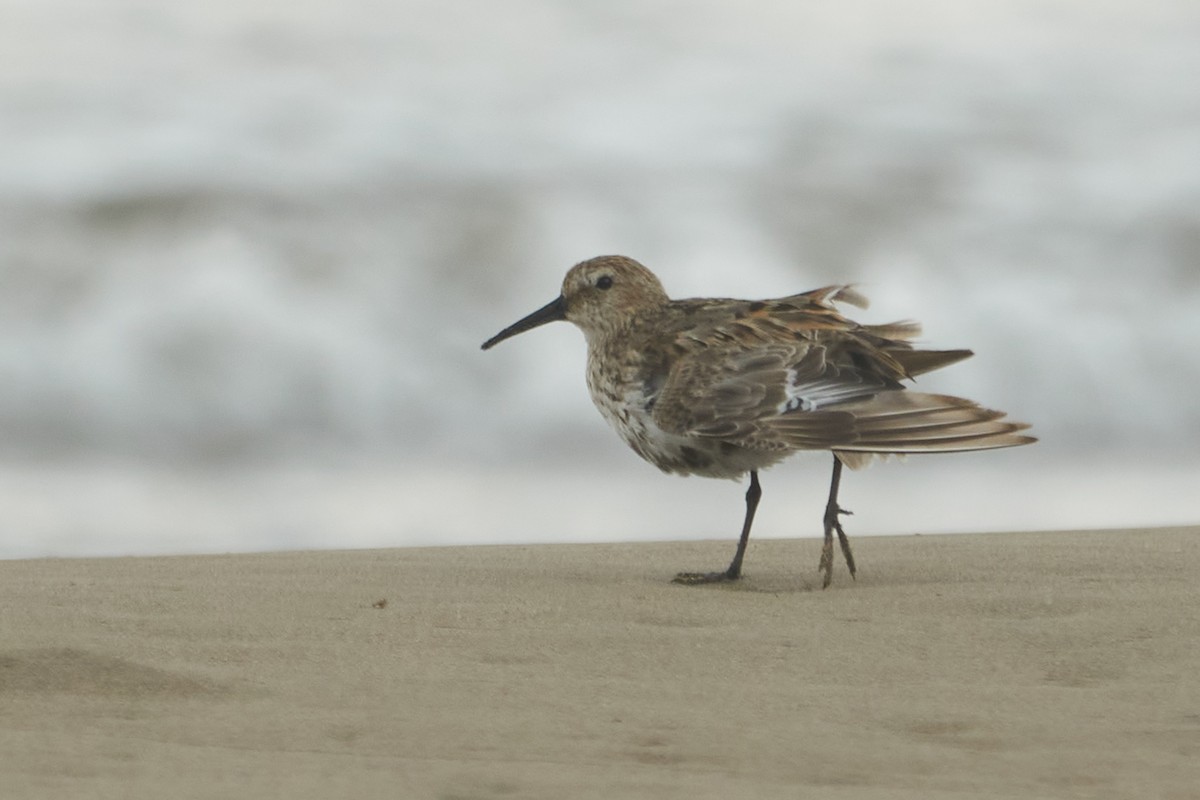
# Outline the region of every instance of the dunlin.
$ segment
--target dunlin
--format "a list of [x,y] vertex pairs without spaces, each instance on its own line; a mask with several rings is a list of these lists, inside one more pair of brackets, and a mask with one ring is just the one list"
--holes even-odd
[[772,300],[698,299],[670,300],[657,277],[638,262],[624,256],[601,256],[570,268],[558,298],[500,332],[482,345],[485,350],[506,339],[552,321],[567,320],[583,330],[588,346],[587,382],[593,402],[626,443],[643,458],[667,473],[737,479],[749,473],[744,521],[734,558],[725,571],[677,574],[676,583],[695,584],[738,580],[761,489],[757,473],[799,450],[827,450],[833,453],[832,481],[823,518],[824,540],[819,566],[826,588],[832,579],[834,531],[852,577],[857,569],[839,516],[850,513],[837,505],[842,464],[858,469],[877,455],[982,450],[1028,444],[1036,439],[1018,433],[1028,427],[964,398],[907,391],[903,381],[972,356],[971,350],[918,350],[909,341],[920,332],[915,322],[863,326],[839,314],[835,302],[865,307],[867,301],[850,286],[832,286]]

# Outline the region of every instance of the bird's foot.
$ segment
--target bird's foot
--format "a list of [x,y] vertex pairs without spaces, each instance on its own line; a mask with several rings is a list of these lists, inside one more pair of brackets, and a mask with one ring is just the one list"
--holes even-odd
[[818,569],[824,574],[822,588],[828,588],[832,582],[833,560],[833,533],[837,532],[838,542],[852,579],[856,579],[856,567],[849,541],[839,520],[839,515],[852,515],[853,512],[841,508],[832,502],[826,509],[824,519],[824,541]]
[[683,572],[679,573],[672,579],[672,583],[684,585],[699,585],[715,583],[731,582],[736,580],[740,577],[739,574],[731,574],[730,569],[725,571],[704,573],[694,572]]
[[819,563],[819,570],[823,575],[822,589],[829,588],[832,580],[833,558],[832,538],[828,535],[824,542]]

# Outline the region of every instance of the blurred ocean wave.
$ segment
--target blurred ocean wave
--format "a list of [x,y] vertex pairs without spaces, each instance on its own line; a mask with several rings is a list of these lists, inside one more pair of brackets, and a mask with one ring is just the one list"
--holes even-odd
[[[0,420],[0,491],[17,492],[25,473],[59,475],[42,486],[105,485],[106,475],[233,475],[306,468],[361,476],[370,464],[382,475],[470,473],[473,492],[507,472],[551,475],[576,467],[646,477],[600,422],[585,395],[582,337],[563,325],[480,354],[481,340],[554,296],[565,268],[589,255],[621,251],[648,263],[674,295],[776,296],[835,282],[858,281],[874,302],[864,321],[917,317],[933,345],[975,348],[978,357],[921,384],[970,396],[1034,424],[1042,444],[999,458],[1012,470],[1061,475],[1084,463],[1078,482],[1053,484],[1100,509],[1117,501],[1086,476],[1131,471],[1200,476],[1200,358],[1200,98],[1185,76],[1200,74],[1200,9],[1188,2],[1058,3],[1051,6],[860,2],[821,8],[781,4],[575,3],[303,3],[284,12],[226,2],[179,9],[128,0],[98,6],[66,0],[0,5]],[[1147,523],[1200,519],[1200,506],[1186,491],[1174,498],[1122,497],[1112,519],[1145,507]],[[0,510],[0,554],[40,552],[20,516]],[[338,538],[276,530],[266,546],[337,546]],[[1047,509],[1011,525],[1052,528],[1072,521]],[[422,515],[430,540],[464,538]],[[103,552],[129,549],[114,521]],[[404,505],[387,527],[408,543]],[[502,524],[483,512],[468,528]]]

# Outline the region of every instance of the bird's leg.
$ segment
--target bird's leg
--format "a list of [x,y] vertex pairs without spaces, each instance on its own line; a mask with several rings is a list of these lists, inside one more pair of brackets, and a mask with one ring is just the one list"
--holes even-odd
[[832,542],[833,532],[836,531],[841,550],[852,578],[856,577],[856,568],[848,538],[843,529],[839,519],[839,515],[847,515],[853,513],[841,508],[836,501],[840,485],[842,463],[834,453],[834,463],[829,496],[823,519],[824,525],[824,542],[818,569],[824,573],[823,588],[828,588],[832,579],[833,557],[833,546]]
[[750,484],[745,495],[746,503],[746,512],[743,527],[734,558],[727,569],[721,572],[703,573],[684,572],[677,575],[672,582],[690,585],[738,580],[740,576],[742,562],[747,547],[750,531],[757,506],[762,493],[756,470],[751,470],[750,475]]

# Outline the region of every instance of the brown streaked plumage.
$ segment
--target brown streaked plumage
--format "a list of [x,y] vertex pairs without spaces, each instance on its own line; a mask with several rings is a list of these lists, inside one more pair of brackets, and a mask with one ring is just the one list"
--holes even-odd
[[833,286],[773,300],[696,299],[670,300],[656,276],[639,263],[623,256],[602,256],[579,263],[566,274],[559,297],[483,343],[483,350],[517,334],[552,321],[569,320],[583,331],[588,345],[587,382],[594,403],[626,443],[643,458],[668,473],[725,478],[750,477],[744,523],[734,559],[726,570],[710,573],[680,573],[674,580],[689,584],[737,580],[761,490],[757,472],[800,450],[830,450],[834,456],[832,483],[823,521],[825,538],[819,565],[826,588],[832,579],[834,531],[852,577],[856,570],[837,500],[842,464],[861,468],[876,455],[981,450],[1029,444],[1037,440],[1020,433],[1028,425],[1004,420],[1004,414],[957,397],[908,391],[903,381],[972,356],[969,350],[919,350],[910,343],[920,330],[915,322],[863,326],[844,317],[835,308],[836,301],[865,308],[867,301],[850,286]]

